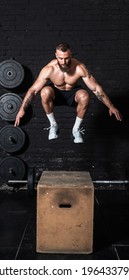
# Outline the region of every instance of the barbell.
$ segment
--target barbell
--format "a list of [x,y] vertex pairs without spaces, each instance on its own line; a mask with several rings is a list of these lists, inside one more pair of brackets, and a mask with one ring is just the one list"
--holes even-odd
[[[17,157],[11,156],[10,156],[3,159],[0,164],[0,176],[4,182],[8,184],[9,185],[27,185],[27,190],[28,188],[29,195],[33,196],[34,192],[35,186],[38,182],[38,180],[35,180],[34,172],[34,168],[32,167],[28,167],[26,168],[24,161]],[[95,184],[128,184],[129,182],[129,180],[93,180],[92,182]],[[26,176],[27,173],[27,178],[25,179],[24,179]],[[27,172],[26,171],[27,168]]]
[[[17,184],[22,185],[26,184],[27,186],[28,191],[30,196],[33,196],[34,192],[35,186],[38,182],[38,180],[34,180],[34,175],[33,168],[29,168],[28,171],[28,173],[27,180],[8,180],[8,184],[10,185],[15,184],[13,185]],[[92,182],[96,184],[128,184],[129,182],[128,180],[93,180]]]
[[[34,168],[32,167],[27,167],[23,160],[18,157],[10,156],[9,156],[5,158],[0,162],[0,176],[2,180],[3,181],[7,184],[27,184],[27,188],[30,196],[31,195],[32,197],[34,190],[34,183],[35,185],[34,178]],[[27,173],[27,179],[28,180],[24,180],[24,179]],[[27,172],[26,171],[27,169]]]
[[[128,180],[94,180],[91,182],[100,184],[102,183],[105,184],[128,184],[129,182]],[[16,184],[14,183],[23,184],[27,184],[28,182],[28,180],[8,180],[8,183],[13,183]],[[38,181],[34,181],[34,183],[38,183]]]
[[33,196],[34,194],[35,184],[39,182],[37,181],[35,181],[34,178],[34,171],[33,167],[29,167],[28,170],[27,179],[25,180],[8,180],[7,184],[8,183],[10,185],[15,184],[20,185],[24,184],[22,185],[27,185],[27,189],[30,196]]

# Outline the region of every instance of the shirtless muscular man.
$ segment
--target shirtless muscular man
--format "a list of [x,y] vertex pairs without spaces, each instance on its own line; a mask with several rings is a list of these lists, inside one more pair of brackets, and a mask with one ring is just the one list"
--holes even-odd
[[77,83],[80,78],[81,78],[89,89],[95,94],[97,98],[107,106],[109,110],[109,116],[114,115],[118,121],[122,121],[122,116],[118,109],[114,106],[102,88],[97,82],[94,77],[90,74],[87,68],[83,63],[72,57],[71,47],[66,43],[60,43],[56,48],[56,52],[55,54],[56,58],[51,61],[40,71],[39,75],[34,83],[28,90],[24,98],[21,106],[16,118],[14,126],[18,126],[20,123],[20,119],[25,115],[25,111],[35,95],[39,92],[41,93],[41,97],[42,105],[45,111],[47,117],[50,123],[50,126],[48,138],[50,140],[58,138],[58,125],[55,118],[53,110],[55,105],[63,105],[76,106],[76,113],[77,111],[76,119],[74,125],[72,129],[72,134],[74,138],[74,143],[83,143],[83,140],[80,127],[87,111],[88,106],[89,102],[89,95],[87,91],[82,86]]

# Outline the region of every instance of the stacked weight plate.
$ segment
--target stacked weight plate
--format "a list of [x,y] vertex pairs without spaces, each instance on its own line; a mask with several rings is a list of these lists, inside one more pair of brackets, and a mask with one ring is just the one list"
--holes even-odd
[[[24,76],[24,70],[21,64],[13,59],[9,59],[4,61],[0,63],[0,85],[6,89],[13,89],[19,86],[23,82]],[[19,127],[15,127],[11,124],[4,126],[0,131],[0,148],[9,154],[15,153],[15,154],[21,150],[25,143],[25,134],[23,130]],[[20,180],[24,178],[26,170],[25,164],[20,158],[16,156],[9,155],[0,162],[0,176],[4,182],[8,183],[9,180]],[[11,122],[15,121],[16,116],[22,103],[22,98],[17,94],[13,92],[8,92],[0,96],[0,115],[1,119],[6,121]]]
[[24,78],[24,70],[21,64],[18,62],[12,59],[8,60],[6,60],[0,63],[0,83],[3,87],[8,88],[15,88],[19,86],[22,82]]
[[1,178],[4,182],[8,183],[8,180],[20,180],[24,178],[26,169],[25,166],[25,164],[20,158],[12,156],[11,156],[4,158],[0,163],[0,174]]
[[5,125],[0,131],[0,147],[5,151],[8,153],[15,153],[21,150],[24,145],[25,141],[25,134],[21,128],[19,127],[15,127],[12,125]]
[[0,98],[0,116],[3,120],[10,121],[14,121],[17,114],[22,103],[22,98],[16,94],[14,93],[5,93],[7,94],[3,94]]

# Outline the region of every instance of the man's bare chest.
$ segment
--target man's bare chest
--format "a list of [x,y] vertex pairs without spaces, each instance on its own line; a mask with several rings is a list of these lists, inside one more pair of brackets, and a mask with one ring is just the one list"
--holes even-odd
[[69,73],[58,71],[56,73],[56,71],[51,75],[50,79],[54,84],[58,85],[67,84],[72,85],[76,83],[79,78],[78,74],[76,73]]

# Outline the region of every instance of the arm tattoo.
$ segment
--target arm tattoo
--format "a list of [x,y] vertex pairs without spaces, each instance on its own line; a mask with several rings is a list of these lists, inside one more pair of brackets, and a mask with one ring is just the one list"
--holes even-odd
[[[101,95],[98,91],[96,94],[96,95],[99,101],[100,101],[106,105],[108,107],[113,105],[107,96],[105,96],[102,92]],[[104,100],[104,98],[105,98],[105,99]]]
[[104,103],[103,99],[104,95],[99,93],[98,91],[96,94],[96,95],[99,100],[100,101]]
[[26,101],[23,108],[25,109],[23,110],[26,110],[28,106],[29,106],[31,102],[34,97],[34,94],[31,94]]

